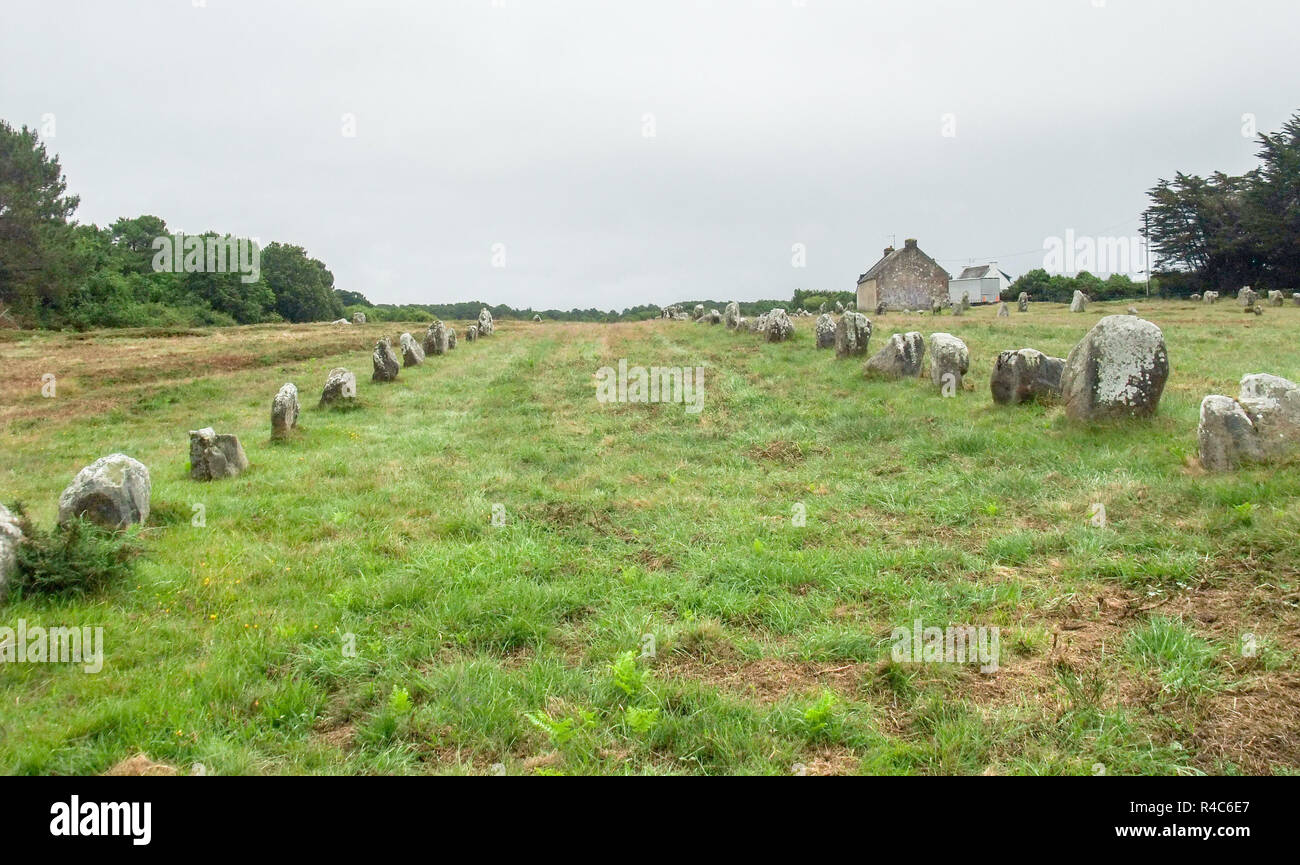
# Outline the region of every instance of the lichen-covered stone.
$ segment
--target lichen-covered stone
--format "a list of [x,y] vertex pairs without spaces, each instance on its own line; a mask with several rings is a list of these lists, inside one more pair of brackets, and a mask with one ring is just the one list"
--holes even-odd
[[1080,290],[1075,289],[1070,306],[1070,312],[1075,313],[1081,313],[1085,311],[1089,301],[1086,295]]
[[478,317],[478,326],[479,336],[490,336],[494,334],[494,320],[488,308],[482,308]]
[[192,480],[208,481],[237,476],[249,467],[249,462],[237,437],[232,434],[218,434],[211,428],[190,431],[190,476]]
[[733,301],[726,305],[723,315],[724,322],[728,329],[733,329],[737,328],[740,317],[740,310],[737,302]]
[[1217,291],[1206,291],[1202,297],[1204,303],[1211,305],[1216,304],[1220,297],[1220,293]]
[[991,378],[991,390],[994,401],[999,404],[1017,404],[1029,401],[1052,399],[1061,394],[1061,379],[1065,361],[1060,358],[1052,357],[1032,348],[1002,351],[997,358]]
[[1200,461],[1204,468],[1211,471],[1224,471],[1236,468],[1243,464],[1263,461],[1263,455],[1258,434],[1248,414],[1239,402],[1229,397],[1220,395],[1207,395],[1201,403],[1197,435]]
[[300,406],[297,387],[291,383],[286,383],[279,391],[273,399],[271,410],[272,438],[282,438],[288,435],[295,427],[300,413]]
[[327,375],[327,379],[321,395],[320,406],[339,406],[354,403],[357,395],[357,383],[355,375],[345,368],[334,368]]
[[[439,319],[428,326],[423,342],[423,347],[427,356],[435,356],[444,355],[449,349],[449,339],[447,326]],[[482,335],[481,327],[478,335]]]
[[1100,319],[1068,355],[1062,375],[1062,393],[1068,417],[1076,421],[1087,421],[1149,416],[1155,413],[1169,373],[1167,351],[1161,330],[1151,322],[1130,315],[1111,315]]
[[969,349],[962,340],[948,333],[939,332],[930,334],[929,345],[932,384],[941,388],[950,383],[960,391],[964,376],[969,368]]
[[1209,471],[1226,471],[1248,464],[1274,461],[1300,454],[1300,386],[1286,379],[1271,374],[1250,374],[1242,378],[1237,400],[1221,395],[1206,395],[1201,405],[1198,441],[1201,465]]
[[0,602],[4,601],[10,585],[15,581],[17,574],[17,558],[18,550],[23,541],[23,534],[19,525],[18,517],[8,510],[4,505],[0,503]]
[[814,326],[817,349],[835,347],[836,339],[836,324],[833,318],[827,313],[822,313],[818,318]]
[[1023,313],[1028,311],[1029,295],[1025,292],[1021,292],[1018,297],[1018,311]]
[[447,342],[448,350],[454,350],[457,346],[457,334],[455,328],[448,325],[447,332]]
[[81,470],[61,495],[58,504],[58,520],[60,525],[80,516],[106,528],[115,529],[146,521],[150,510],[151,481],[148,469],[140,462],[119,452],[101,458]]
[[372,356],[373,371],[372,380],[378,382],[389,382],[395,380],[401,368],[389,339],[384,338],[377,341]]
[[865,315],[855,312],[845,312],[836,324],[834,334],[834,343],[837,358],[862,356],[867,353],[872,333],[872,323]]
[[1284,304],[1284,298],[1283,293],[1279,290],[1270,290],[1268,293],[1268,298],[1270,306],[1277,307],[1282,307]]
[[762,331],[768,342],[780,342],[788,339],[794,334],[794,326],[791,320],[783,308],[774,308],[762,317],[764,321],[762,327]]
[[1237,296],[1238,302],[1243,308],[1253,308],[1258,300],[1258,293],[1253,290],[1250,286],[1245,286],[1240,289]]
[[471,324],[466,329],[466,337],[467,341],[476,341],[478,334],[478,329],[476,324]]
[[408,331],[401,334],[399,339],[403,357],[403,366],[408,367],[421,365],[425,359],[425,354],[423,348]]
[[904,334],[894,333],[885,346],[867,361],[864,371],[869,375],[891,378],[900,378],[917,377],[921,374],[925,348],[925,338],[918,332],[909,332]]
[[358,324],[365,324],[367,320],[366,314],[362,312],[354,313],[353,319],[353,323]]

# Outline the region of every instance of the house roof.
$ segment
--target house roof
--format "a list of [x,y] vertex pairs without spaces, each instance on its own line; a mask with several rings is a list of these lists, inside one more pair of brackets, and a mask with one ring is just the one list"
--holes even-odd
[[979,279],[988,277],[999,273],[1009,281],[1013,281],[1011,277],[1004,272],[997,269],[991,264],[984,265],[965,267],[957,279]]
[[858,281],[859,285],[863,282],[877,277],[887,263],[910,249],[920,254],[920,256],[939,268],[938,263],[921,251],[914,240],[909,239],[902,248],[887,250],[880,260],[875,263],[868,271],[860,275]]

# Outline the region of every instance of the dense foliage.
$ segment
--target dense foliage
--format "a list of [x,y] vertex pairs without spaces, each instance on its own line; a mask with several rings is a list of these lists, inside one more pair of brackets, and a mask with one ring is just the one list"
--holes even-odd
[[1211,289],[1232,291],[1247,283],[1258,288],[1300,289],[1300,115],[1295,115],[1276,133],[1259,135],[1259,167],[1239,177],[1216,172],[1208,178],[1177,172],[1172,180],[1161,179],[1149,193],[1152,203],[1146,212],[1150,225],[1148,238],[1164,269],[1177,275],[1172,282],[1181,293]]

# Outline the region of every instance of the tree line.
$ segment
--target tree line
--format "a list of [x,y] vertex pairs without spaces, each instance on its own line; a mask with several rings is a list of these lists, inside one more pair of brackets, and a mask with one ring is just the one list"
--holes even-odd
[[1172,179],[1160,179],[1148,193],[1151,203],[1144,214],[1150,225],[1145,235],[1160,260],[1161,272],[1156,276],[1169,293],[1180,294],[1208,290],[1234,291],[1245,284],[1261,289],[1300,290],[1300,114],[1296,114],[1277,132],[1257,135],[1259,166],[1243,175],[1235,176],[1217,171],[1206,177],[1176,171]]

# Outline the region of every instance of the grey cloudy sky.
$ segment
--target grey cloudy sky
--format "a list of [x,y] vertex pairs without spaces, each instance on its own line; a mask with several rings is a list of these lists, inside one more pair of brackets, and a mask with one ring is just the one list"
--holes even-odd
[[[905,2],[758,0],[451,0],[402,3],[157,0],[127,3],[6,0],[0,32],[0,116],[17,125],[56,121],[47,143],[60,157],[84,223],[152,212],[185,231],[213,230],[301,244],[331,267],[339,288],[361,290],[375,302],[485,301],[544,307],[614,308],[692,298],[788,298],[793,288],[850,289],[891,238],[913,237],[949,270],[995,258],[1014,276],[1042,263],[1044,238],[1065,234],[1134,235],[1148,187],[1176,170],[1241,172],[1254,165],[1255,143],[1241,133],[1245,114],[1270,131],[1300,107],[1300,5],[1291,0],[912,0]],[[806,267],[792,267],[792,245],[806,245]],[[344,114],[355,115],[356,137],[344,135]],[[504,247],[504,267],[493,267],[494,244]],[[944,136],[947,114],[955,115],[955,135]]]

